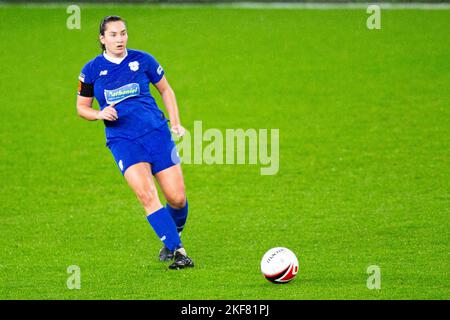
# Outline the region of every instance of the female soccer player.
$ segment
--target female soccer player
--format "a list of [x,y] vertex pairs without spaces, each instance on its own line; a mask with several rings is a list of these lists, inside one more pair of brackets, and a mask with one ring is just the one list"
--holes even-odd
[[[103,52],[85,65],[80,75],[77,102],[77,111],[80,116],[88,120],[103,120],[105,125],[106,144],[112,153],[121,172],[144,208],[148,221],[164,245],[159,254],[160,261],[174,260],[169,269],[180,269],[194,266],[193,261],[188,257],[180,239],[180,235],[186,222],[188,207],[180,161],[164,114],[158,107],[150,92],[149,86],[151,82],[158,90],[169,115],[172,132],[182,137],[185,131],[180,121],[175,95],[164,74],[164,70],[151,54],[127,48],[128,35],[125,21],[117,16],[108,16],[101,21],[99,37]],[[167,206],[163,206],[159,199],[153,176],[156,178],[167,201]],[[95,96],[100,106],[100,110],[92,109],[92,103]]]

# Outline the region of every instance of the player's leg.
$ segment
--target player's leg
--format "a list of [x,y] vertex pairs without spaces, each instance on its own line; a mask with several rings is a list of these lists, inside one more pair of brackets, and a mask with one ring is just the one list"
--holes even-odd
[[[143,206],[147,215],[147,220],[161,240],[171,253],[175,251],[175,263],[168,268],[179,269],[187,267],[193,267],[193,262],[187,256],[182,244],[173,219],[167,209],[163,207],[159,199],[156,187],[154,183],[153,176],[155,168],[149,163],[153,163],[151,155],[143,143],[144,141],[115,140],[107,143],[119,168],[130,186]],[[169,165],[164,164],[156,169],[160,171],[168,167]],[[156,163],[161,163],[161,161],[156,161]]]
[[[158,181],[169,204],[166,206],[177,226],[180,232],[183,228],[186,220],[188,207],[184,190],[184,183],[180,165],[180,159],[176,151],[176,147],[172,139],[170,131],[168,127],[162,127],[155,130],[150,134],[143,137],[140,141],[149,151],[152,159],[152,173]],[[173,255],[174,259],[173,264],[168,268],[175,269],[195,266],[193,262],[186,254],[185,250],[176,250]],[[167,247],[160,250],[160,260],[167,260],[170,256],[170,248]],[[168,253],[166,257],[164,253]]]
[[153,180],[150,163],[141,162],[128,167],[125,172],[124,176],[129,185],[136,195],[138,199],[144,208],[147,216],[148,221],[158,236],[167,248],[169,248],[172,252],[183,247],[174,222],[170,214],[167,210],[161,203],[159,199],[157,189]]
[[[188,209],[188,205],[186,200],[184,183],[180,165],[177,164],[155,173],[155,175],[168,203],[166,207],[171,214],[177,226],[177,230],[180,236],[186,221]],[[193,265],[193,261],[185,254],[180,254],[177,250],[174,254],[174,263],[168,267],[174,269],[194,266]],[[170,258],[171,250],[165,246],[160,251],[160,260],[164,261]]]
[[[177,227],[177,230],[180,236],[186,222],[188,211],[188,205],[185,193],[184,181],[180,165],[178,164],[157,172],[155,176],[167,201],[166,208],[172,216]],[[160,261],[167,261],[173,259],[173,253],[165,246],[162,247],[159,253],[159,257]]]
[[158,194],[151,172],[151,165],[146,162],[139,162],[127,168],[125,172],[124,171],[124,176],[127,182],[136,195],[138,199],[144,208],[147,215],[149,215],[162,207],[162,205],[159,199]]
[[167,202],[166,207],[177,225],[177,229],[180,234],[186,222],[188,213],[188,204],[186,196],[184,180],[180,163],[155,173],[155,176]]
[[[166,207],[171,214],[177,226],[179,232],[182,231],[186,221],[188,212],[188,203],[186,199],[184,180],[180,164],[180,159],[169,129],[166,125],[154,131],[149,140],[149,149],[151,153],[153,162],[152,173],[157,179],[167,201]],[[151,143],[156,140],[158,143]]]

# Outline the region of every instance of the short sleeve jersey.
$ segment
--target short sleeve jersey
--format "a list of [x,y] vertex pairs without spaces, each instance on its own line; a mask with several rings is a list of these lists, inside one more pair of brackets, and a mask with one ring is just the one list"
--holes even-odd
[[[114,103],[118,116],[117,121],[104,121],[106,138],[109,141],[118,138],[134,139],[147,133],[163,125],[167,125],[167,119],[164,114],[158,107],[155,100],[151,94],[149,84],[156,84],[161,80],[165,71],[152,55],[142,51],[128,49],[126,57],[119,63],[112,62],[101,54],[90,61],[84,66],[79,77],[80,85],[89,86],[93,91],[86,96],[94,96],[98,102],[101,110]],[[87,95],[79,91],[79,95]]]

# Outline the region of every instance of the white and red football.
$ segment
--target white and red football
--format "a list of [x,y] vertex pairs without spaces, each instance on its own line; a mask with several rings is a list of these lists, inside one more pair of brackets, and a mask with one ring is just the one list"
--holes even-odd
[[286,248],[282,247],[276,247],[272,248],[265,253],[261,261],[261,271],[266,279],[274,283],[286,283],[294,279],[298,271],[299,267],[298,260],[295,254],[290,250]]

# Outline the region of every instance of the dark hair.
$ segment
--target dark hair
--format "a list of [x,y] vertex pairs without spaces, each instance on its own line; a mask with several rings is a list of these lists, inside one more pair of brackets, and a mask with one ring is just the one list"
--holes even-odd
[[[121,21],[125,23],[126,25],[126,21],[119,16],[107,16],[103,18],[100,24],[99,31],[100,35],[102,35],[104,36],[107,24],[110,22]],[[105,51],[106,50],[105,45],[100,42],[100,45],[103,51]]]

